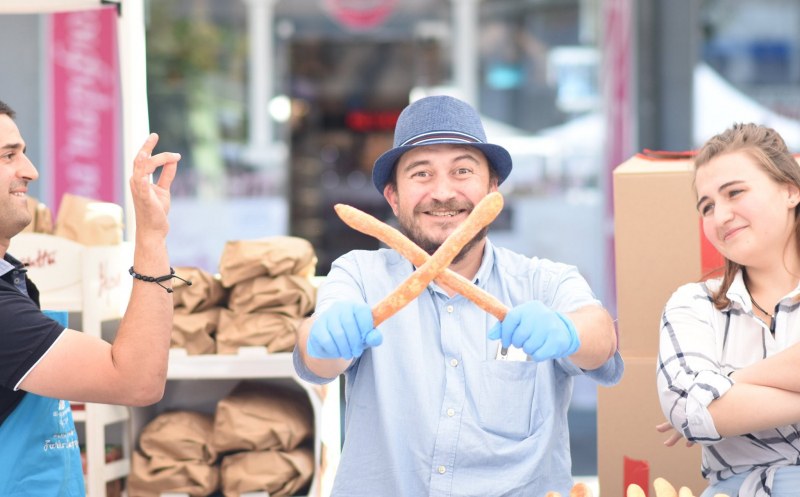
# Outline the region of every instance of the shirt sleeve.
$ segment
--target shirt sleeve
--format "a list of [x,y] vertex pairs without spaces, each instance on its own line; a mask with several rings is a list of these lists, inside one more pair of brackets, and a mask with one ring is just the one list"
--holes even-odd
[[62,325],[43,314],[32,300],[15,290],[3,287],[0,291],[0,322],[4,323],[0,330],[0,386],[14,391],[18,384],[45,354],[65,329]]
[[[550,296],[550,301],[545,303],[558,312],[565,313],[573,312],[587,306],[602,306],[601,302],[597,299],[585,278],[581,275],[576,267],[560,263],[551,263],[550,276],[544,280],[545,284],[544,294]],[[570,375],[577,375],[584,374],[601,384],[607,386],[613,385],[619,382],[624,371],[624,363],[618,350],[614,355],[601,366],[593,370],[585,371],[575,365],[567,358],[557,359],[560,366]]]
[[721,440],[708,409],[709,404],[726,393],[734,383],[722,371],[715,357],[716,343],[713,321],[716,311],[703,284],[690,284],[679,288],[669,300],[662,314],[657,376],[657,385],[662,411],[671,424],[689,441],[702,444],[712,444]]
[[[318,315],[323,312],[335,302],[341,300],[347,300],[359,302],[366,302],[363,291],[358,283],[359,273],[358,266],[353,257],[347,254],[333,262],[331,270],[318,290],[314,316]],[[298,376],[309,383],[320,384],[330,383],[334,379],[319,376],[312,372],[302,360],[298,347],[296,345],[293,354],[293,365]],[[347,370],[352,370],[357,367],[358,360],[356,358]]]

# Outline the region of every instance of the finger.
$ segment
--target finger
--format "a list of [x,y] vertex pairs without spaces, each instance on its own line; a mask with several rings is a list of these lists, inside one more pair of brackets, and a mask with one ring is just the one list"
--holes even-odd
[[317,358],[328,358],[332,357],[330,351],[322,341],[319,336],[312,333],[309,337],[307,344],[307,351],[310,356]]
[[521,319],[521,312],[517,309],[512,309],[507,315],[505,320],[501,322],[501,341],[504,348],[508,348],[511,344],[515,331],[519,326]]
[[146,157],[150,157],[155,148],[155,147],[159,140],[159,135],[156,133],[150,133],[146,139],[137,155],[143,155]]
[[497,322],[490,330],[487,336],[489,340],[496,340],[500,338],[501,336],[501,322]]
[[353,357],[346,334],[341,325],[339,319],[334,317],[333,319],[329,318],[328,323],[328,330],[333,343],[336,349],[338,356],[345,359],[352,359]]
[[178,163],[181,158],[180,154],[174,153],[173,156],[174,160],[163,164],[163,166],[158,180],[157,185],[165,190],[169,190],[173,181],[176,176]]
[[540,315],[529,310],[533,307],[529,306],[524,318],[522,320],[519,328],[526,330],[525,334],[520,334],[521,343],[515,343],[515,346],[522,348],[528,355],[532,355],[542,347],[547,341],[548,336],[542,327],[542,323],[536,318]]
[[533,360],[538,362],[563,357],[564,353],[562,351],[566,348],[562,344],[558,343],[558,339],[545,339],[544,343],[540,344],[538,348],[531,352],[526,352],[531,356]]
[[343,311],[338,317],[343,336],[349,351],[351,357],[359,357],[363,351],[363,345],[360,331],[355,317],[349,308],[341,310]]
[[662,422],[656,426],[656,430],[659,432],[663,433],[673,429],[672,425],[668,422]]
[[381,332],[377,329],[373,329],[369,332],[368,332],[365,338],[365,343],[370,347],[376,347],[382,344],[383,337]]
[[664,441],[664,445],[668,447],[672,447],[673,446],[679,441],[683,438],[680,434],[676,432],[677,433],[673,433]]

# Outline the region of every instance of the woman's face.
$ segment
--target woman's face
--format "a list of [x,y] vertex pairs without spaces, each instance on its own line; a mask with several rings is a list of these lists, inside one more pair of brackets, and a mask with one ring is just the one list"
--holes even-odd
[[730,260],[745,266],[755,266],[773,264],[776,257],[781,258],[789,240],[794,236],[794,208],[800,200],[800,190],[794,185],[780,184],[773,180],[757,162],[743,150],[718,156],[697,169],[695,180],[698,202],[697,207],[702,219],[703,230],[706,237],[721,254]]

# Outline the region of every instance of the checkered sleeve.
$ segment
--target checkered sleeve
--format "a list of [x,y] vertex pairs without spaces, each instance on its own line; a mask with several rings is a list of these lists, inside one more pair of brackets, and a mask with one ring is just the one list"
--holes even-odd
[[682,286],[670,298],[662,314],[657,376],[657,385],[662,410],[672,426],[679,430],[687,440],[702,444],[712,444],[722,440],[707,409],[710,403],[725,394],[732,385],[732,380],[724,374],[717,360],[719,348],[721,349],[714,324],[720,314],[714,307],[710,296],[704,284],[697,283]]

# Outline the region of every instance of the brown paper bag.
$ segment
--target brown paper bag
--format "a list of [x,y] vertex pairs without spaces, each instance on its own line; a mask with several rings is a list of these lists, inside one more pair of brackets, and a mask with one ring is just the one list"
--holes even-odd
[[52,234],[53,230],[52,214],[49,208],[44,204],[40,202],[34,197],[28,196],[27,199],[28,209],[31,216],[31,221],[23,230],[23,232],[30,232]]
[[173,298],[175,308],[182,307],[189,312],[199,312],[216,306],[221,307],[225,305],[226,293],[219,278],[200,268],[188,267],[175,267],[176,274],[183,278],[192,282],[191,286],[178,279],[173,279]]
[[209,449],[209,444],[214,424],[212,415],[203,413],[188,411],[173,411],[160,414],[152,420],[142,429],[139,439],[139,447],[145,457],[160,457],[182,461],[204,461],[212,464],[214,460]]
[[303,320],[299,318],[293,318],[281,313],[265,312],[260,312],[248,314],[239,314],[226,309],[220,311],[218,328],[216,334],[217,354],[236,354],[239,347],[250,346],[265,346],[269,352],[277,352],[292,351],[296,342],[296,329]]
[[220,489],[220,478],[219,465],[210,465],[201,461],[179,461],[161,456],[148,458],[136,450],[132,455],[131,470],[127,480],[127,491],[129,497],[160,497],[161,493],[173,492],[178,493],[186,493],[192,496],[206,496]]
[[225,497],[238,497],[243,493],[265,491],[272,497],[290,496],[295,494],[309,483],[313,474],[314,468],[313,452],[305,447],[288,452],[274,451],[243,452],[230,455],[223,458],[221,466],[221,486]]
[[303,317],[314,309],[316,300],[316,288],[309,278],[292,275],[282,275],[274,277],[258,277],[237,283],[232,289],[229,298],[228,307],[236,313],[248,313],[260,311],[281,312],[291,317]]
[[229,395],[218,402],[210,445],[211,450],[217,454],[233,451],[256,451],[272,449],[292,450],[313,436],[313,412],[307,397],[302,391],[291,390],[277,385],[251,382],[242,382]]
[[208,446],[213,428],[213,417],[208,414],[186,411],[174,411],[161,414],[152,420],[142,429],[139,440],[139,449],[133,453],[131,471],[128,480],[128,492],[130,497],[159,497],[161,492],[186,492],[193,496],[205,496],[219,489],[219,468],[213,464],[215,458],[211,454]]
[[312,246],[307,240],[296,237],[273,237],[259,240],[231,241],[225,244],[219,265],[222,284],[226,287],[231,287],[242,281],[261,276],[275,276],[285,274],[301,275],[310,277],[314,275],[317,259]]
[[55,235],[66,238],[85,245],[95,246],[100,245],[116,245],[122,242],[123,213],[121,206],[111,203],[98,201],[70,194],[63,195],[56,219]]
[[174,310],[173,325],[171,336],[171,348],[185,348],[188,355],[211,354],[216,353],[216,344],[213,336],[217,329],[221,308],[217,307],[200,312],[188,313],[185,308],[178,308]]

